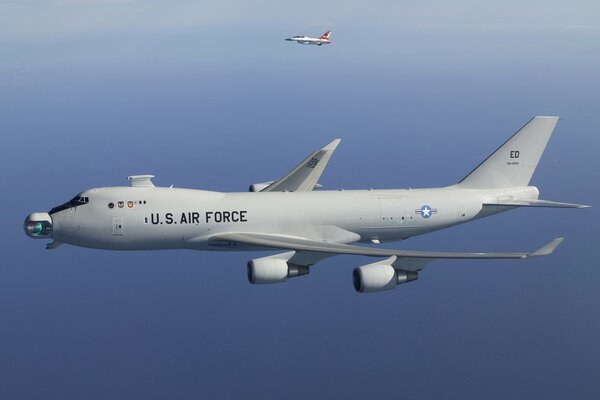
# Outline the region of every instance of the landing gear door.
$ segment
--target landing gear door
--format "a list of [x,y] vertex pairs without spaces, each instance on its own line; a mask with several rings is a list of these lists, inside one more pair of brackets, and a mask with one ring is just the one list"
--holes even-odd
[[123,218],[121,217],[114,217],[113,220],[113,235],[116,236],[122,236],[124,235]]

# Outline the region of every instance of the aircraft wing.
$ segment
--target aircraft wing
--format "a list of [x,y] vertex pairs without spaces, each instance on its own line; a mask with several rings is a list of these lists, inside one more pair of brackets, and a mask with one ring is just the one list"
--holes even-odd
[[[293,169],[281,178],[273,182],[269,182],[268,186],[259,191],[263,192],[280,191],[287,191],[291,192],[298,191],[310,191],[321,186],[317,182],[324,170],[331,156],[341,140],[337,138],[321,149],[313,152],[309,155],[299,164]],[[256,185],[252,185],[251,189]]]
[[[359,255],[375,257],[386,257],[395,256],[399,259],[405,259],[402,263],[406,264],[415,259],[415,268],[422,267],[425,263],[418,260],[449,259],[522,259],[550,255],[563,240],[563,238],[557,238],[534,252],[515,252],[511,253],[485,252],[442,252],[412,251],[376,248],[318,241],[297,237],[290,236],[250,233],[226,233],[215,235],[209,239],[209,245],[217,246],[228,245],[238,245],[256,247],[268,249],[282,249],[315,253]],[[398,264],[402,262],[397,259]]]
[[526,200],[503,200],[491,202],[486,202],[482,205],[487,206],[501,206],[524,207],[540,207],[563,208],[588,208],[592,206],[587,205],[568,203],[550,201],[546,200],[532,199],[528,199]]

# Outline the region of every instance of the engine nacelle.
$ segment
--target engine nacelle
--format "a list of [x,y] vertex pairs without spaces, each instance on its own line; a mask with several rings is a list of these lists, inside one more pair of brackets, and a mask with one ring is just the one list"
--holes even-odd
[[249,192],[259,192],[261,191],[272,184],[275,181],[270,181],[268,182],[256,183],[249,186]]
[[[256,183],[249,186],[249,192],[259,192],[266,188],[275,182],[276,181],[268,181],[270,182]],[[313,190],[319,189],[322,188],[322,185],[318,183],[315,183],[314,187],[313,185]]]
[[247,265],[248,271],[248,279],[250,283],[257,284],[267,284],[284,282],[289,278],[304,275],[309,273],[309,267],[292,264],[288,264],[286,259],[266,257],[264,258],[256,259],[249,261]]
[[356,291],[362,293],[390,290],[396,287],[397,285],[418,279],[418,273],[413,271],[408,271],[398,270],[389,265],[377,263],[357,267],[353,272],[353,284]]

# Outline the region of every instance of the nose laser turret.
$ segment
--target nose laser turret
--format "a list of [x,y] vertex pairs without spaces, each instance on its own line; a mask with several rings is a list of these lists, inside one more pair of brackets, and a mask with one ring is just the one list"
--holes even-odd
[[36,239],[46,239],[51,237],[52,231],[52,220],[49,214],[45,212],[41,213],[33,213],[27,216],[24,222],[23,228],[26,234],[30,237]]

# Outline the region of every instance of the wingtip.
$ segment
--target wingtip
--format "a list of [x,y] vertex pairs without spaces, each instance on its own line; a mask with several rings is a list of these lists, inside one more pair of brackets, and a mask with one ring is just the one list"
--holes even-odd
[[534,252],[528,255],[527,258],[546,256],[552,254],[557,247],[561,244],[564,239],[564,238],[560,237],[553,240]]
[[544,119],[553,119],[557,120],[561,117],[558,116],[548,115],[538,115],[533,118]]
[[341,141],[341,140],[342,139],[338,138],[332,141],[324,147],[323,146],[322,150],[326,150],[331,151],[335,150]]

